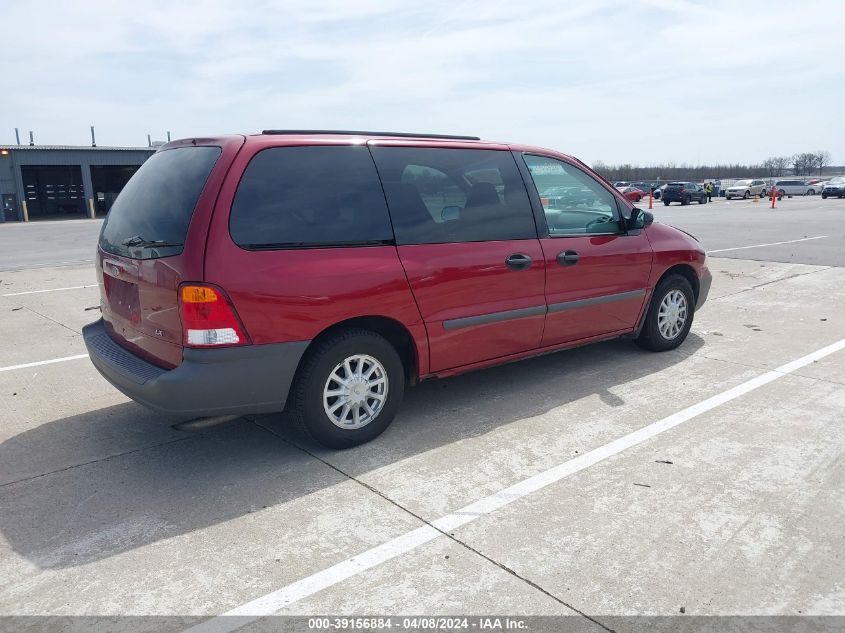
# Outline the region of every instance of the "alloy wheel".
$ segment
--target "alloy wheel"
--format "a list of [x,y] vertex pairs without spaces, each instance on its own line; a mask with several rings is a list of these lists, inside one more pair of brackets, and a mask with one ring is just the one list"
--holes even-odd
[[687,308],[687,299],[682,291],[674,289],[665,295],[660,305],[658,312],[658,328],[661,334],[665,339],[670,340],[675,339],[682,331],[686,323],[688,311]]
[[375,357],[359,354],[348,357],[336,365],[329,375],[323,390],[323,402],[325,413],[336,426],[345,429],[360,429],[374,420],[383,408],[388,394],[388,377],[384,366]]

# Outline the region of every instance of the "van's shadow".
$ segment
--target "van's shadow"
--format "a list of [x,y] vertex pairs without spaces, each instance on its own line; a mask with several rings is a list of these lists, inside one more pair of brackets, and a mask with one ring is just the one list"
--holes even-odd
[[[149,428],[149,414],[138,405],[127,403],[43,424],[0,443],[0,465],[41,463],[41,472],[60,471],[0,487],[0,533],[17,553],[42,568],[62,568],[85,564],[161,540],[224,522],[260,508],[281,504],[343,481],[344,477],[293,445],[298,443],[310,451],[321,450],[287,431],[284,419],[261,418],[260,425],[245,421],[196,434],[176,435],[160,427],[154,430],[163,438],[158,446],[127,453],[124,440],[108,429],[118,418],[125,424],[144,417]],[[616,386],[674,365],[703,345],[703,340],[692,333],[680,351],[661,354],[645,353],[626,341],[614,341],[545,356],[445,380],[428,382],[408,391],[404,405],[392,427],[374,442],[342,453],[343,469],[353,477],[467,437],[480,435],[519,419],[535,416],[575,400],[597,393],[604,403],[615,407],[625,403],[610,391]],[[332,453],[321,453],[332,462]]]

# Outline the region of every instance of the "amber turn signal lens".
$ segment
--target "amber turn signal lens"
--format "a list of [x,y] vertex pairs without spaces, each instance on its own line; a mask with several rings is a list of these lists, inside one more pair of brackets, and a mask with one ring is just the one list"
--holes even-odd
[[184,303],[204,303],[217,302],[219,298],[216,292],[212,288],[201,286],[182,286],[181,291],[181,298]]

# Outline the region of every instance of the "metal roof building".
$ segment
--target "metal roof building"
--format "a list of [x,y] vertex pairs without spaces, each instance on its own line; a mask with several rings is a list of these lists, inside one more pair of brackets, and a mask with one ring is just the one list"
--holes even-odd
[[124,185],[145,160],[156,151],[156,147],[116,147],[41,145],[0,145],[0,222],[45,219],[80,218],[104,215]]

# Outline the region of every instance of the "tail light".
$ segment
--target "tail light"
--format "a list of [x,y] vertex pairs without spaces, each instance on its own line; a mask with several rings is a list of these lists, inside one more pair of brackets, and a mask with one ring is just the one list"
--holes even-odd
[[211,347],[244,345],[250,342],[233,306],[223,290],[209,285],[192,284],[179,286],[179,306],[183,329],[183,344],[188,347]]

